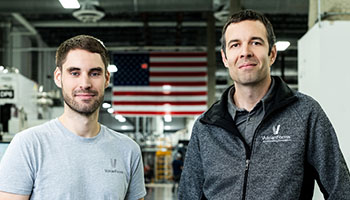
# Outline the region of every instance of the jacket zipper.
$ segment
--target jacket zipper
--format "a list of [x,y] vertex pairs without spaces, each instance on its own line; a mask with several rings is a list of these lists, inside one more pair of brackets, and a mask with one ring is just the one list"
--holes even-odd
[[258,126],[257,127],[255,131],[253,136],[251,145],[250,148],[247,144],[249,150],[246,154],[246,160],[245,169],[244,180],[243,191],[242,200],[245,200],[246,198],[247,183],[248,179],[248,175],[250,164],[251,156],[253,149],[255,139],[258,131],[262,123],[267,117],[269,115],[265,115]]
[[[250,147],[247,145],[249,150],[246,154],[246,160],[245,169],[244,180],[243,191],[242,200],[245,200],[246,198],[246,191],[247,187],[248,173],[250,165],[250,161],[253,148],[255,139],[258,131],[261,125],[270,115],[272,113],[276,110],[279,110],[277,109],[276,109],[272,111],[271,112],[266,114],[263,118],[260,123],[257,127],[254,133],[251,146]],[[245,143],[244,139],[243,142]]]
[[250,162],[250,156],[246,158],[245,169],[244,179],[243,190],[242,200],[245,200],[246,198],[246,191],[247,185],[248,173]]

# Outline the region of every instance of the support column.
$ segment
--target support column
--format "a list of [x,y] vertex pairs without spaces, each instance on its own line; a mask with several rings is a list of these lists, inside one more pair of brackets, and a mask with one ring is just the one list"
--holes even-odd
[[2,65],[7,66],[12,66],[12,62],[13,46],[12,42],[13,42],[10,29],[11,29],[10,24],[8,25],[10,26],[5,26],[3,30],[4,35],[3,37],[4,41],[3,46],[3,61]]
[[239,0],[230,0],[230,7],[229,12],[230,10],[230,15],[240,10],[241,10],[241,1]]
[[0,24],[0,66],[3,65],[4,65],[4,44],[3,46],[4,40],[4,27],[3,29],[2,24]]
[[208,12],[207,15],[207,52],[208,82],[208,97],[207,106],[209,107],[216,101],[215,97],[216,87],[216,57],[215,46],[216,48],[215,19],[213,13],[214,12]]
[[309,20],[308,25],[309,29],[317,22],[321,20],[328,20],[332,21],[337,20],[350,20],[350,5],[348,0],[331,0],[333,1],[325,0],[310,0],[309,3]]

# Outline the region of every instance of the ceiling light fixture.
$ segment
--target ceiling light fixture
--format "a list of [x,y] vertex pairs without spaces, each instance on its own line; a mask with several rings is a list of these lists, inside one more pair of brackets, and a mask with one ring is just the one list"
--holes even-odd
[[103,8],[99,6],[99,2],[97,1],[86,1],[81,3],[81,7],[82,8],[78,9],[72,13],[75,18],[84,23],[95,23],[102,19],[105,15],[104,10]]
[[121,115],[117,114],[116,116],[115,114],[115,119],[116,119],[120,122],[122,122],[120,123],[126,122],[126,118]]
[[107,111],[108,113],[113,114],[114,113],[114,109],[112,108],[108,108]]
[[108,64],[107,70],[111,73],[119,71],[117,70],[119,69],[115,66],[117,65],[111,64],[109,66]]
[[276,44],[277,51],[284,51],[290,46],[290,42],[286,41],[278,41]]
[[170,114],[166,114],[165,116],[164,114],[164,121],[167,122],[171,122],[172,120],[172,116]]
[[106,102],[102,104],[102,107],[105,108],[110,108],[111,106],[111,104],[110,103],[106,103]]
[[78,0],[59,0],[59,1],[61,4],[63,8],[68,9],[76,9],[80,8],[80,4],[79,4]]

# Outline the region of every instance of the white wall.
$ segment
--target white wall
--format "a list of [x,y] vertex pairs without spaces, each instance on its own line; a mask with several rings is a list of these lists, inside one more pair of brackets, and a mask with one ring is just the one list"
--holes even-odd
[[[350,75],[350,42],[349,38],[350,34],[350,21],[322,21],[320,26],[316,23],[298,42],[298,74],[299,90],[315,98],[321,105],[330,119],[337,133],[338,139],[348,167],[350,163]],[[315,194],[314,199],[324,199],[318,190]]]

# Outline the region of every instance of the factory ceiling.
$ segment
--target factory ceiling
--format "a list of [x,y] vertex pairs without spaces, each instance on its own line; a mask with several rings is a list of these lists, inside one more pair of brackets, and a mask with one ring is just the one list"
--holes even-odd
[[[91,5],[93,6],[82,7],[78,10],[64,9],[58,0],[0,0],[0,23],[11,25],[11,32],[29,32],[40,36],[46,47],[56,48],[63,40],[79,34],[89,34],[101,39],[110,50],[120,51],[131,50],[196,50],[206,48],[207,44],[207,22],[214,15],[215,27],[216,47],[220,46],[221,29],[228,15],[230,0],[78,0],[83,5]],[[281,1],[271,0],[246,0],[240,2],[241,8],[255,9],[266,14],[272,22],[278,40],[287,40],[291,42],[291,46],[283,55],[283,67],[290,71],[296,71],[297,61],[297,41],[307,30],[309,3],[304,0],[285,0]],[[282,65],[277,62],[275,69],[280,69]],[[77,15],[80,11],[81,16]],[[85,13],[87,17],[83,18]],[[220,69],[220,61],[218,65]]]
[[[229,0],[133,0],[80,0],[80,3],[93,5],[93,9],[105,15],[97,23],[83,22],[73,16],[75,10],[63,8],[58,0],[0,0],[0,10],[2,21],[11,22],[12,26],[21,26],[14,17],[14,13],[19,15],[31,26],[37,31],[45,43],[50,47],[55,47],[63,40],[77,34],[85,33],[94,35],[100,38],[112,47],[135,46],[206,46],[206,38],[205,36],[208,17],[214,14],[216,18],[216,33],[218,39],[220,36],[221,28],[226,18],[229,7]],[[244,8],[256,9],[268,15],[274,25],[277,37],[296,39],[305,33],[307,25],[308,2],[303,0],[286,0],[282,1],[268,0],[261,1],[257,0],[246,0],[241,2],[241,7]],[[95,21],[94,17],[91,19],[84,19],[88,21]]]
[[[217,97],[227,85],[228,74],[222,64],[219,51],[221,32],[222,27],[228,15],[230,0],[97,0],[78,0],[84,6],[77,10],[63,8],[58,0],[0,0],[0,29],[9,31],[14,35],[19,34],[33,38],[33,44],[40,38],[44,45],[35,44],[36,48],[46,49],[53,52],[61,42],[73,36],[80,34],[89,34],[101,39],[111,51],[140,51],[151,50],[175,51],[180,50],[193,51],[206,49],[208,41],[207,32],[208,34],[207,24],[212,20],[215,24],[213,29],[217,53],[217,61],[216,84],[224,87],[217,87]],[[278,40],[288,40],[291,44],[287,51],[279,54],[279,58],[272,68],[273,74],[280,75],[282,70],[286,73],[285,79],[291,86],[297,87],[297,42],[307,31],[309,4],[306,0],[285,0],[281,1],[271,0],[245,0],[240,2],[241,8],[258,10],[266,15],[273,25]],[[0,30],[0,36],[4,37]]]

